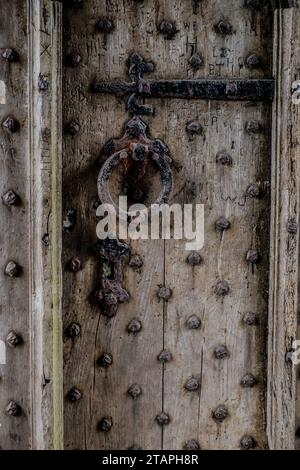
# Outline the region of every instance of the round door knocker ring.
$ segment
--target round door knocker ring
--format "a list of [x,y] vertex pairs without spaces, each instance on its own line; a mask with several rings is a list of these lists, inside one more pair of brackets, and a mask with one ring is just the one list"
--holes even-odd
[[[125,148],[115,153],[108,158],[103,165],[99,173],[97,185],[99,198],[102,204],[107,204],[113,206],[117,214],[122,215],[127,217],[132,215],[136,216],[136,211],[131,213],[123,210],[116,205],[109,191],[109,180],[113,171],[124,159],[133,158],[140,161],[140,158],[134,158],[130,149],[129,150]],[[172,171],[168,162],[164,156],[154,152],[148,152],[147,156],[144,155],[142,159],[149,157],[155,162],[159,169],[162,185],[161,191],[157,199],[153,204],[157,207],[168,202],[172,191],[173,179]],[[140,211],[139,218],[146,217],[150,208],[146,208],[144,211]],[[131,144],[130,148],[140,147],[140,144]],[[138,152],[132,152],[136,154]]]

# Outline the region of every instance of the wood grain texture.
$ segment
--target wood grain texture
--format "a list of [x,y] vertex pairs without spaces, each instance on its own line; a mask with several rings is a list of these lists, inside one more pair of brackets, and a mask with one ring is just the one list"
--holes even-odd
[[[82,60],[78,68],[64,68],[64,123],[77,118],[82,128],[77,136],[64,136],[63,165],[64,217],[69,209],[77,209],[77,223],[72,233],[64,233],[64,327],[75,321],[81,325],[81,336],[72,341],[65,338],[65,396],[74,385],[83,391],[82,399],[75,403],[65,402],[65,448],[99,448],[126,449],[134,444],[145,449],[182,449],[188,439],[196,438],[204,449],[239,448],[242,435],[251,434],[261,449],[267,445],[265,426],[266,335],[268,274],[268,240],[270,165],[270,108],[266,105],[231,104],[166,100],[150,100],[156,111],[154,118],[147,118],[153,136],[160,138],[169,145],[174,162],[175,187],[173,202],[185,203],[200,202],[205,203],[206,241],[203,251],[204,265],[193,269],[184,262],[187,255],[182,242],[135,242],[132,249],[143,256],[144,266],[141,273],[133,273],[125,266],[125,284],[133,295],[128,305],[123,305],[115,319],[108,321],[87,300],[96,283],[97,264],[89,249],[95,238],[96,163],[101,147],[108,138],[120,136],[127,118],[124,102],[114,97],[89,95],[88,86],[94,80],[108,80],[127,77],[126,58],[135,49],[149,60],[154,60],[157,68],[150,78],[236,77],[241,78],[268,77],[272,75],[271,15],[265,10],[254,13],[244,7],[244,2],[201,2],[197,15],[192,10],[192,1],[146,1],[141,4],[128,0],[120,2],[90,2],[78,11],[66,9],[64,23],[64,50],[66,55],[73,51],[79,52]],[[173,40],[165,40],[156,28],[162,19],[175,20],[179,31]],[[99,17],[108,15],[115,23],[115,31],[106,37],[96,32],[95,25]],[[223,300],[215,298],[214,285],[220,276],[230,283],[231,293]],[[204,128],[204,135],[189,139],[184,129],[189,120],[199,120]],[[222,424],[216,424],[211,417],[212,410],[221,403],[227,404],[230,415]],[[245,197],[247,186],[259,180],[265,189],[264,197],[258,200]],[[158,284],[173,288],[173,298],[165,306],[155,298]],[[230,19],[234,33],[225,37],[214,32],[214,25],[222,18]],[[135,337],[128,337],[125,326],[132,317],[141,318],[143,331]],[[260,70],[249,70],[244,65],[244,59],[252,51],[261,56],[263,65]],[[105,371],[96,367],[96,359],[105,351],[114,354],[114,364]],[[187,393],[184,384],[190,375],[201,376],[201,393]],[[203,324],[201,331],[188,331],[184,322],[190,314],[199,314]],[[232,229],[222,236],[215,231],[215,220],[226,215],[232,223]],[[263,256],[257,268],[247,265],[245,258],[248,248],[256,248]],[[204,54],[205,66],[194,73],[187,62],[195,51]],[[114,426],[109,433],[96,433],[97,422],[104,416],[113,416]],[[233,157],[232,168],[216,165],[216,153],[226,149]],[[262,123],[263,133],[250,136],[245,131],[246,121],[255,119]],[[222,362],[213,358],[214,347],[224,343],[228,346],[230,357]],[[243,389],[239,383],[248,371],[260,380],[255,388]],[[144,394],[134,402],[125,394],[132,382],[141,385]],[[163,347],[171,350],[174,360],[163,367],[155,359]],[[259,326],[245,327],[242,322],[244,313],[250,310],[259,316]],[[75,274],[67,270],[67,263],[74,255],[81,259],[84,268]],[[155,415],[162,411],[170,414],[171,423],[162,430],[155,421]]]
[[293,82],[299,78],[299,27],[300,15],[297,9],[276,11],[275,18],[274,74],[277,80],[277,88],[273,111],[272,174],[272,211],[270,267],[271,273],[269,312],[269,349],[268,384],[268,431],[270,446],[274,449],[294,449],[295,443],[295,417],[296,369],[287,358],[286,354],[292,350],[293,342],[297,337],[297,319],[299,303],[299,232],[292,234],[288,232],[288,224],[293,221],[299,224],[299,204],[300,190],[299,181],[300,177],[299,168],[299,105],[293,104],[291,91]]

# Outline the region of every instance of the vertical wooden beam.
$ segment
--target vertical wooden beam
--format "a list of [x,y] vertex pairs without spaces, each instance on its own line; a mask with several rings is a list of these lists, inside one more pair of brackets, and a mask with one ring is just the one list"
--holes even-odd
[[52,94],[51,103],[51,204],[52,240],[51,244],[52,248],[52,301],[53,323],[53,446],[55,450],[63,449],[63,355],[62,332],[62,272],[61,265],[62,243],[62,208],[61,204],[62,200],[62,162],[61,158],[62,142],[62,29],[62,3],[54,1],[52,5],[51,19],[52,23],[51,33],[52,37],[51,56],[51,90]]
[[291,362],[290,357],[293,342],[296,338],[297,326],[297,314],[299,302],[299,221],[300,199],[300,148],[299,144],[300,106],[292,102],[292,87],[295,80],[299,79],[300,69],[300,11],[295,8],[275,10],[274,39],[274,73],[277,83],[276,95],[273,107],[272,175],[272,193],[270,273],[268,369],[268,423],[267,427],[270,449],[293,449],[295,442],[296,369]]

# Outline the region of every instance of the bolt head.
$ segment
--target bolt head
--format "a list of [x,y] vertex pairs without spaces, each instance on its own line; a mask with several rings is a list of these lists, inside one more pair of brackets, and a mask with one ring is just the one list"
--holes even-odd
[[229,155],[226,151],[222,151],[217,154],[216,159],[217,164],[220,164],[224,166],[231,166],[233,162],[233,160],[230,154]]
[[20,125],[19,123],[13,116],[9,115],[9,116],[5,118],[5,119],[2,123],[2,127],[12,133],[16,132],[20,129]]
[[103,355],[98,358],[97,363],[98,366],[103,368],[107,368],[111,366],[113,363],[113,356],[109,353],[104,353]]
[[187,391],[192,392],[198,391],[200,387],[200,383],[198,378],[191,376],[193,377],[188,378],[188,379],[185,384],[184,387]]
[[109,432],[111,429],[113,425],[113,422],[112,417],[103,417],[99,422],[97,426],[97,430],[101,432]]
[[212,416],[214,420],[221,423],[223,421],[228,417],[228,410],[226,406],[224,405],[220,405],[212,412]]
[[261,198],[263,194],[262,191],[261,183],[257,182],[252,184],[247,188],[247,189],[246,193],[249,197],[257,199]]
[[6,48],[3,52],[2,54],[2,58],[11,63],[16,62],[19,60],[19,55],[16,50],[10,48]]
[[256,325],[258,324],[258,320],[257,315],[253,312],[249,312],[251,311],[244,313],[243,321],[245,325],[250,326]]
[[222,232],[230,229],[231,225],[230,221],[224,217],[220,217],[216,222],[215,224],[216,230]]
[[66,132],[70,134],[72,136],[74,136],[78,134],[80,130],[80,125],[77,121],[73,120],[71,120],[66,126]]
[[224,296],[228,295],[230,290],[228,282],[224,280],[218,280],[215,286],[215,292],[217,296]]
[[249,249],[246,255],[246,261],[252,264],[258,264],[261,259],[261,255],[255,250]]
[[127,330],[129,334],[131,334],[135,335],[138,333],[142,330],[142,324],[140,320],[136,319],[132,319],[127,326]]
[[19,277],[22,273],[22,268],[14,261],[9,261],[6,266],[4,271],[6,276],[13,278]]
[[215,30],[218,34],[225,35],[231,35],[233,32],[233,28],[231,24],[227,21],[225,20],[221,20],[214,26]]
[[200,254],[196,252],[193,252],[189,254],[186,260],[189,265],[195,267],[193,266],[197,266],[201,264],[203,260]]
[[246,122],[245,129],[245,131],[249,134],[257,134],[261,133],[262,129],[262,126],[260,122],[258,121],[253,120]]
[[96,25],[98,31],[104,34],[108,34],[112,32],[115,28],[114,22],[110,19],[106,17],[103,17],[99,19]]
[[258,382],[257,378],[254,377],[251,373],[247,373],[242,379],[240,383],[242,387],[247,388],[253,388],[256,384],[257,386]]
[[241,449],[246,450],[254,449],[255,448],[257,444],[255,440],[252,436],[246,435],[245,436],[244,435],[240,441],[240,445]]
[[174,37],[178,32],[179,31],[176,26],[176,23],[172,21],[170,21],[162,20],[158,27],[158,31],[162,34],[163,34],[165,39],[169,40],[174,38]]
[[21,406],[14,401],[11,401],[7,404],[6,409],[6,413],[10,416],[16,417],[21,415],[22,414],[22,410]]
[[186,131],[189,135],[193,136],[198,135],[203,135],[203,128],[201,124],[199,122],[195,121],[190,121],[192,122],[187,123],[186,127]]
[[161,299],[165,300],[166,302],[169,301],[172,296],[173,293],[171,289],[167,287],[160,287],[157,293],[158,298]]
[[14,348],[21,345],[23,342],[23,341],[22,337],[13,330],[11,330],[8,334],[6,338],[6,342],[9,347]]
[[199,450],[201,449],[200,445],[197,440],[193,439],[192,439],[188,441],[187,441],[184,446],[184,450]]
[[66,56],[66,61],[65,59],[66,65],[67,65],[74,68],[78,66],[80,66],[79,65],[81,61],[81,57],[79,53],[77,52],[71,52],[70,54]]
[[74,387],[68,392],[67,397],[70,402],[74,402],[79,401],[82,397],[82,393],[78,388]]
[[143,265],[143,260],[141,256],[136,254],[134,255],[132,255],[129,261],[129,266],[134,270],[139,270]]
[[130,386],[127,392],[130,397],[134,400],[135,400],[142,394],[142,390],[140,386],[138,384],[134,384]]
[[170,422],[170,416],[167,414],[163,412],[159,414],[158,414],[155,419],[157,423],[161,426],[168,425]]
[[77,272],[81,270],[82,268],[82,264],[80,259],[75,257],[71,259],[69,263],[70,270],[73,272]]
[[190,57],[189,61],[188,61],[190,66],[192,67],[194,71],[198,71],[204,64],[204,60],[202,55],[200,53],[196,53]]
[[225,345],[221,345],[217,347],[214,352],[214,355],[216,359],[224,359],[230,356],[228,349]]
[[191,315],[186,321],[186,326],[188,329],[195,330],[200,329],[202,324],[201,320],[198,316],[194,315]]
[[231,96],[235,96],[237,94],[238,88],[237,84],[235,83],[228,83],[226,86],[226,95]]
[[166,363],[171,361],[173,357],[172,356],[171,352],[166,350],[162,350],[158,356],[157,355],[157,360],[162,363]]
[[45,75],[40,74],[39,76],[38,83],[38,90],[41,91],[47,91],[49,87],[49,81],[47,76]]
[[296,220],[290,220],[287,225],[287,230],[289,234],[293,234],[293,235],[297,234],[298,230],[298,224],[294,221]]
[[250,69],[256,69],[261,68],[262,64],[262,60],[257,54],[253,53],[251,54],[249,54],[245,59],[245,65]]
[[66,329],[65,332],[65,336],[71,339],[73,339],[79,336],[81,332],[81,328],[79,324],[74,322],[70,324],[69,324]]
[[19,204],[20,203],[20,199],[18,195],[12,190],[8,190],[2,197],[2,201],[4,205],[9,206],[15,206]]

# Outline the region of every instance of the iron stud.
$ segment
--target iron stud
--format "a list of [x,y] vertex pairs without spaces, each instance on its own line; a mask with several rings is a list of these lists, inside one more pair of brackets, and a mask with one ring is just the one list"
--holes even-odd
[[224,405],[220,405],[212,412],[212,416],[215,421],[220,422],[224,421],[228,416],[228,410],[226,406]]
[[6,342],[9,347],[14,348],[15,348],[23,343],[23,341],[22,337],[13,330],[11,330],[6,337]]
[[142,394],[142,390],[140,386],[138,384],[134,384],[130,386],[127,392],[130,397],[134,400],[135,400]]
[[201,328],[202,323],[199,317],[195,315],[191,315],[186,321],[186,324],[187,328],[192,330],[196,330]]
[[2,201],[4,205],[9,206],[16,206],[20,203],[20,199],[18,195],[12,190],[8,190],[2,197]]

